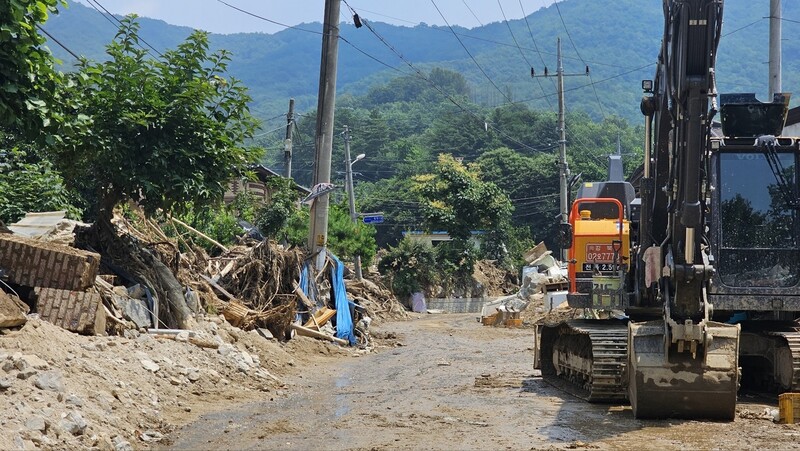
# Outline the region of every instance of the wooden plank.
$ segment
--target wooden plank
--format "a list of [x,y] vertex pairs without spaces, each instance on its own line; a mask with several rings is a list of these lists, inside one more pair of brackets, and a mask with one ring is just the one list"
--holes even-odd
[[323,307],[316,312],[311,317],[306,323],[303,327],[311,328],[315,330],[319,330],[323,326],[336,314],[336,310],[327,307]]
[[229,299],[232,300],[236,300],[235,296],[231,294],[208,276],[201,274],[198,275],[202,278],[207,282],[214,288]]
[[291,324],[291,328],[297,331],[298,336],[299,335],[322,339],[330,341],[338,344],[344,346],[349,346],[349,342],[346,340],[331,336],[296,324]]
[[315,305],[305,294],[297,282],[293,280],[294,292],[301,300],[306,307],[310,309]]

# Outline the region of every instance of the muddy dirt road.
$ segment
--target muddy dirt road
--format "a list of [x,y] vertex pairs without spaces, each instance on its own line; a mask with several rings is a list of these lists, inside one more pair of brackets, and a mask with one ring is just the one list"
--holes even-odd
[[322,356],[316,361],[298,366],[298,371],[283,392],[268,394],[264,402],[244,405],[236,409],[207,415],[175,432],[167,449],[543,449],[608,448],[649,449],[800,449],[800,425],[777,425],[759,417],[766,408],[778,408],[767,398],[747,398],[740,400],[738,418],[733,423],[670,420],[666,421],[635,421],[628,406],[591,405],[562,392],[544,382],[532,369],[532,330],[482,327],[472,315],[425,315],[411,321],[388,323],[376,333],[395,347],[383,347],[362,357]]

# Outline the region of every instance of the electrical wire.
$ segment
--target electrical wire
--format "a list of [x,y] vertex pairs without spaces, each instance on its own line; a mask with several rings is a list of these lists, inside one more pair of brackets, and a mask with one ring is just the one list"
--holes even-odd
[[460,104],[458,101],[431,80],[408,60],[393,46],[381,35],[377,32],[368,20],[361,18],[362,22],[370,31],[374,35],[390,50],[415,72],[417,76],[427,82],[450,102],[462,111],[484,122],[488,128],[490,128],[508,139],[524,148],[531,150],[535,152],[536,149],[515,139],[496,127],[492,124],[487,122],[476,114]]
[[[569,40],[578,57],[588,68],[588,64],[586,62],[582,57],[575,44],[567,27],[559,6],[559,1],[554,1],[560,20]],[[601,101],[600,100],[594,83],[591,83],[593,81],[591,74],[587,68],[587,74],[589,77],[591,85],[602,116],[604,121],[606,118],[606,114]]]
[[[531,39],[533,43],[535,51],[538,55],[540,59],[543,66],[545,65],[544,58],[539,50],[534,37],[524,8],[521,0],[519,0],[519,4]],[[541,90],[545,100],[549,107],[551,111],[555,111],[554,107],[549,97],[546,93],[543,85],[541,79],[537,77],[536,80]],[[551,80],[551,81],[555,89],[555,81]]]
[[311,33],[319,35],[323,35],[324,33],[320,31],[312,30],[300,27],[288,25],[259,15],[243,9],[229,3],[223,0],[215,0],[218,2],[230,8],[255,18],[280,26],[290,29]]
[[455,32],[439,8],[435,1],[436,0],[431,0],[431,2],[447,26],[456,38],[459,43],[465,51],[476,66],[481,72],[484,76],[507,101],[512,102],[512,100],[506,93],[502,91],[486,72],[483,68],[468,49],[460,38]]
[[82,57],[80,57],[57,39],[38,24],[35,26],[43,33],[66,51],[76,59],[80,61]]
[[[123,23],[118,19],[107,9],[97,0],[88,0],[90,4],[95,3],[109,15],[115,21],[120,25]],[[143,42],[148,47],[154,51],[159,57],[163,58],[163,54],[160,53],[156,48],[151,45],[143,38],[139,35],[139,41]]]
[[483,22],[481,21],[471,8],[466,2],[466,0],[462,0],[462,3],[465,5],[472,15],[481,26],[484,26]]

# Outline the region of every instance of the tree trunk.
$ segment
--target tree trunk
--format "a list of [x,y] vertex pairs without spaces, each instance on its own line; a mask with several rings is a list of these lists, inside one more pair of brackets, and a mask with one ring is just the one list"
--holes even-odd
[[183,288],[171,269],[165,265],[154,251],[145,247],[135,239],[129,236],[119,236],[111,222],[111,209],[103,208],[85,240],[92,245],[101,254],[103,263],[124,273],[120,275],[149,288],[154,298],[154,305],[158,306],[158,323],[156,327],[191,329],[195,324],[185,298]]

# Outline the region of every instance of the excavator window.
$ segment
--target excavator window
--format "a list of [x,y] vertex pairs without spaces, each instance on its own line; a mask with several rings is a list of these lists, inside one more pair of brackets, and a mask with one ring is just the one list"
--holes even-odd
[[[775,153],[772,157],[762,152],[732,152],[719,154],[720,257],[718,267],[722,282],[729,286],[750,287],[783,287],[796,285],[799,281],[800,251],[798,244],[798,210],[786,201],[787,189],[796,200],[798,194],[796,156],[792,153]],[[776,178],[774,171],[777,162],[783,171],[782,177]]]

